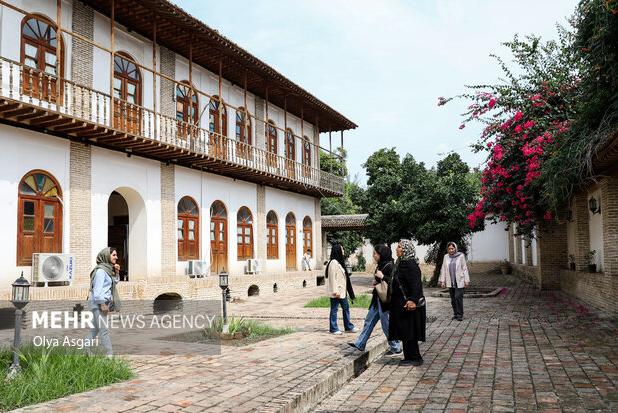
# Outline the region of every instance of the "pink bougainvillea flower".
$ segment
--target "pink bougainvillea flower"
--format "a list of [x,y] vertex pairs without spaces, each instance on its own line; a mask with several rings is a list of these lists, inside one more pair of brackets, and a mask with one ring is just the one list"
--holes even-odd
[[552,219],[553,215],[552,215],[551,211],[546,211],[543,218],[547,221],[553,220]]
[[494,98],[493,98],[489,100],[488,105],[489,108],[493,108],[494,107],[496,103],[496,99]]
[[514,122],[516,122],[520,121],[523,117],[523,113],[521,111],[517,111],[513,119]]
[[532,120],[528,120],[530,121],[525,122],[523,126],[524,129],[529,129],[535,126],[535,122]]
[[459,127],[460,130],[465,128],[465,124],[461,124]]

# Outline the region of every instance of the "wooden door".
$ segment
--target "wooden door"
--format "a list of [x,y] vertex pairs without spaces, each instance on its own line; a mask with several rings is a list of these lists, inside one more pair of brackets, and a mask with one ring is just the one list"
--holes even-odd
[[285,154],[286,172],[288,177],[293,178],[295,177],[295,137],[291,131],[286,131],[285,148]]
[[228,159],[227,126],[227,116],[224,105],[221,104],[213,98],[209,104],[209,153],[213,156],[220,159]]
[[267,141],[267,165],[271,167],[277,167],[277,159],[278,143],[277,130],[274,124],[269,122],[267,125],[266,135]]
[[278,259],[278,229],[276,224],[272,224],[268,223],[267,226],[267,259]]
[[178,219],[178,257],[179,261],[195,260],[199,259],[199,222],[197,217],[186,214],[179,214]]
[[250,117],[247,112],[246,113],[242,107],[237,110],[236,117],[236,153],[238,157],[249,160],[253,159],[252,144],[252,131]]
[[286,227],[286,269],[292,271],[296,270],[296,229],[295,225],[291,225],[287,224]]
[[224,270],[224,269],[229,271],[229,267],[227,265],[227,221],[225,218],[213,217],[211,220],[210,232],[211,242],[211,273],[218,274]]
[[136,65],[129,58],[118,54],[115,58],[114,87],[114,98],[113,102],[114,110],[114,127],[129,133],[137,135],[141,135],[141,75]]

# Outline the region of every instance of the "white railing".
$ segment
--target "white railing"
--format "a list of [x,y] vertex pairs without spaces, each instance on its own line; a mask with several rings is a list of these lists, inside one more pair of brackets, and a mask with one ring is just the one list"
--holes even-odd
[[[92,124],[156,141],[178,148],[184,149],[196,154],[197,162],[203,155],[232,164],[285,178],[297,183],[319,188],[339,194],[343,194],[344,180],[340,177],[320,170],[311,166],[229,138],[194,125],[119,99],[110,99],[110,95],[65,79],[60,80],[56,77],[25,66],[18,62],[0,56],[0,95],[18,102],[43,108],[50,112],[65,115]],[[314,157],[320,153],[313,153]]]

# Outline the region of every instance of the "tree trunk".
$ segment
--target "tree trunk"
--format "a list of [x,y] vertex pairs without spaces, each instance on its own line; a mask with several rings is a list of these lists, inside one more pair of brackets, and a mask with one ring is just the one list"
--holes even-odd
[[444,257],[446,253],[447,249],[447,245],[448,241],[441,241],[439,247],[437,257],[436,256],[435,268],[432,276],[428,283],[428,287],[435,287],[438,285],[438,281]]

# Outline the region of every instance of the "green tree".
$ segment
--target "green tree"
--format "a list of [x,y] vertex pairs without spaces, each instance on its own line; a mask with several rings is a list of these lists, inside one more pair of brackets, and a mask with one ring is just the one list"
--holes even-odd
[[[362,213],[361,205],[356,202],[364,198],[364,189],[356,182],[348,182],[345,183],[343,196],[338,198],[321,198],[321,215],[349,215]],[[354,250],[363,245],[363,237],[361,233],[357,231],[337,231],[327,233],[327,241],[331,243],[337,242],[341,243],[344,248],[346,255],[350,255]]]
[[437,169],[427,169],[423,163],[417,163],[409,153],[401,162],[399,156],[394,149],[381,149],[369,157],[364,165],[367,171],[368,183],[363,207],[369,215],[366,235],[374,244],[395,242],[401,238],[413,238],[420,244],[434,246],[426,261],[436,264],[436,271],[430,282],[435,285],[447,243],[452,240],[460,245],[462,251],[466,251],[465,239],[472,231],[468,225],[467,217],[477,200],[479,187],[478,172],[470,172],[469,168],[457,154],[450,154],[438,163]]
[[342,147],[338,147],[333,154],[323,150],[320,150],[320,170],[331,173],[344,178],[348,176],[348,170],[346,164],[347,155],[347,151]]

